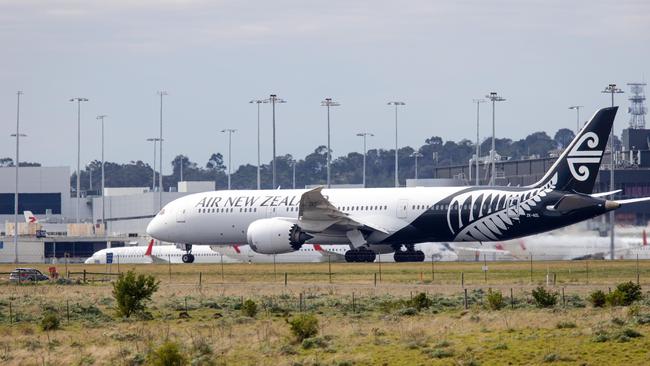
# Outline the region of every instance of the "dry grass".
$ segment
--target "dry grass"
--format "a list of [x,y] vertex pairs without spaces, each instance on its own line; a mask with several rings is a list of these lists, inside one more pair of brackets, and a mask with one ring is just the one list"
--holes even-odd
[[[650,314],[646,301],[633,308],[580,308],[571,306],[541,311],[527,304],[531,287],[545,281],[547,267],[558,274],[558,286],[566,287],[566,296],[578,294],[582,297],[593,288],[606,289],[621,281],[636,279],[636,264],[632,262],[590,262],[589,284],[586,284],[586,262],[563,262],[535,263],[533,285],[530,281],[529,263],[491,263],[487,285],[477,263],[436,263],[436,280],[432,283],[419,275],[431,275],[431,264],[382,264],[382,281],[375,288],[373,279],[379,265],[332,264],[333,284],[329,284],[328,264],[277,265],[275,277],[272,265],[225,265],[223,284],[220,265],[173,265],[171,282],[167,265],[121,266],[120,271],[130,268],[156,276],[163,281],[150,306],[154,320],[122,320],[114,316],[110,284],[105,282],[76,285],[39,284],[35,285],[0,284],[0,365],[131,365],[145,359],[148,353],[166,340],[178,342],[187,356],[197,364],[279,365],[353,364],[357,365],[468,364],[474,362],[482,364],[537,364],[548,362],[563,364],[649,364],[650,358],[646,351],[650,346],[650,325],[636,324],[637,316]],[[320,324],[320,339],[315,347],[306,349],[295,343],[284,318],[300,312],[300,294],[303,310],[317,314]],[[500,311],[488,311],[482,304],[482,294],[474,289],[502,289],[507,298],[512,287],[518,304]],[[403,310],[411,293],[437,294],[434,307],[409,316]],[[38,325],[44,310],[55,311],[62,320],[62,330],[43,332]],[[261,311],[255,319],[244,317],[237,308],[243,298],[256,300]],[[463,310],[459,274],[463,271],[469,290],[470,308]],[[645,336],[627,339],[620,336],[625,328],[634,329]],[[641,285],[650,273],[650,263],[640,262]],[[105,266],[76,266],[68,270],[105,271]],[[576,328],[557,328],[559,322],[576,323]],[[187,308],[191,319],[179,319],[179,313]],[[288,286],[284,287],[284,272],[288,273]],[[13,266],[0,266],[0,271],[9,271]],[[12,322],[9,321],[9,302],[12,307]],[[202,277],[202,286],[198,286],[198,272]]]

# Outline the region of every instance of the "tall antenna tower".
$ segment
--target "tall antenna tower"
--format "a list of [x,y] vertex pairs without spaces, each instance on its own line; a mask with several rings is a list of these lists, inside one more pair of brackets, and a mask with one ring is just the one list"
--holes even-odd
[[645,129],[645,116],[647,113],[647,109],[645,105],[646,96],[645,98],[644,88],[646,85],[646,83],[630,83],[626,84],[631,87],[631,96],[629,99],[632,105],[627,109],[631,117],[629,124],[630,129]]

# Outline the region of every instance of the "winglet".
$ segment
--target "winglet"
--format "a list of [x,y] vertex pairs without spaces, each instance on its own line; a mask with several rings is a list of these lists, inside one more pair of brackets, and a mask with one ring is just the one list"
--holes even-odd
[[145,256],[151,256],[152,254],[152,250],[154,242],[154,239],[151,239],[149,243],[148,247],[145,253]]

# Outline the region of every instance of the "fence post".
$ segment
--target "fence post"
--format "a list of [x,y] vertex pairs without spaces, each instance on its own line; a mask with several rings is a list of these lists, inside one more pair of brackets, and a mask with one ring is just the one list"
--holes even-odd
[[511,308],[514,309],[514,301],[513,290],[514,289],[510,288],[510,296],[511,304]]
[[565,294],[564,287],[562,287],[562,296],[563,308],[565,305]]
[[461,272],[461,286],[463,289],[464,285],[464,272]]
[[586,262],[586,284],[589,284],[589,262],[588,260],[584,261]]
[[172,256],[168,255],[168,273],[170,284],[171,282],[171,278],[172,274],[171,269],[171,257]]
[[13,319],[12,306],[12,302],[9,302],[9,316],[10,324],[13,324]]
[[299,297],[299,311],[302,312],[303,312],[303,296],[302,292],[300,292]]
[[484,274],[484,279],[487,284],[487,274],[488,270],[486,258],[486,254],[484,254],[484,264],[483,268]]
[[331,255],[328,255],[328,264],[329,278],[329,282],[330,284],[332,283],[332,279],[331,262]]
[[273,263],[274,277],[274,281],[278,280],[277,279],[276,261],[276,254],[273,254]]
[[556,279],[557,275],[554,271],[553,276],[553,286],[556,286]]
[[67,321],[69,324],[70,318],[69,305],[69,301],[70,300],[66,299],[66,307]]
[[354,314],[356,312],[355,299],[355,294],[356,293],[352,292],[352,309]]
[[420,275],[420,282],[423,282],[423,273],[421,270]]
[[[379,281],[381,282],[382,275],[381,262],[381,254],[379,254],[378,257],[379,273]],[[376,280],[375,281],[376,283]]]
[[287,272],[285,272],[284,275],[284,284],[286,288],[287,285]]
[[531,253],[530,258],[530,282],[532,285],[533,281],[533,257]]
[[86,269],[84,269],[83,272],[83,282],[86,283]]
[[468,303],[467,290],[465,287],[464,292],[464,308],[467,309],[468,309]]
[[432,282],[435,281],[435,274],[434,261],[434,257],[432,254],[431,259],[431,268],[432,278]]
[[374,273],[374,285],[376,288],[377,282],[377,273]]
[[202,285],[202,272],[199,272],[199,287],[203,286]]
[[636,275],[637,285],[641,284],[640,283],[639,263],[639,256],[637,253],[636,258]]
[[224,267],[223,258],[223,254],[220,255],[221,267],[221,276],[222,284],[224,281]]

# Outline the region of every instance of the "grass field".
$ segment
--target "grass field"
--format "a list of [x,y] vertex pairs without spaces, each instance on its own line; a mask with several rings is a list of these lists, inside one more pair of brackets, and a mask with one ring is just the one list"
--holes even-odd
[[[113,277],[89,273],[118,272],[117,266],[69,265],[68,271],[76,273],[86,270],[86,283],[81,283],[82,274],[72,274],[72,284],[43,283],[35,285],[18,285],[0,282],[0,365],[145,365],[152,351],[168,340],[179,345],[189,364],[206,365],[493,365],[513,364],[640,365],[650,364],[650,296],[644,292],[643,299],[631,306],[594,308],[585,300],[592,290],[601,289],[606,293],[620,282],[638,280],[644,289],[650,281],[650,262],[619,261],[533,262],[532,282],[529,262],[488,263],[487,282],[482,263],[434,263],[433,274],[431,263],[417,264],[382,263],[380,277],[378,264],[331,264],[331,278],[328,264],[230,264],[220,265],[123,265],[118,269],[153,275],[162,282],[149,307],[152,318],[121,319],[116,316],[111,284],[100,280]],[[319,322],[318,335],[301,343],[291,334],[287,321],[299,314],[314,314]],[[548,283],[548,290],[558,293],[558,305],[541,310],[533,304],[531,289]],[[43,331],[40,326],[44,313],[55,313],[62,323],[59,330]],[[490,311],[487,296],[489,290],[503,293],[505,308]],[[254,300],[259,310],[255,317],[244,316],[241,309],[243,300]],[[417,310],[410,299],[423,292],[430,303]],[[14,266],[0,264],[0,272],[9,272]],[[58,265],[59,272],[65,273],[65,266]],[[45,272],[48,266],[36,265]]]

